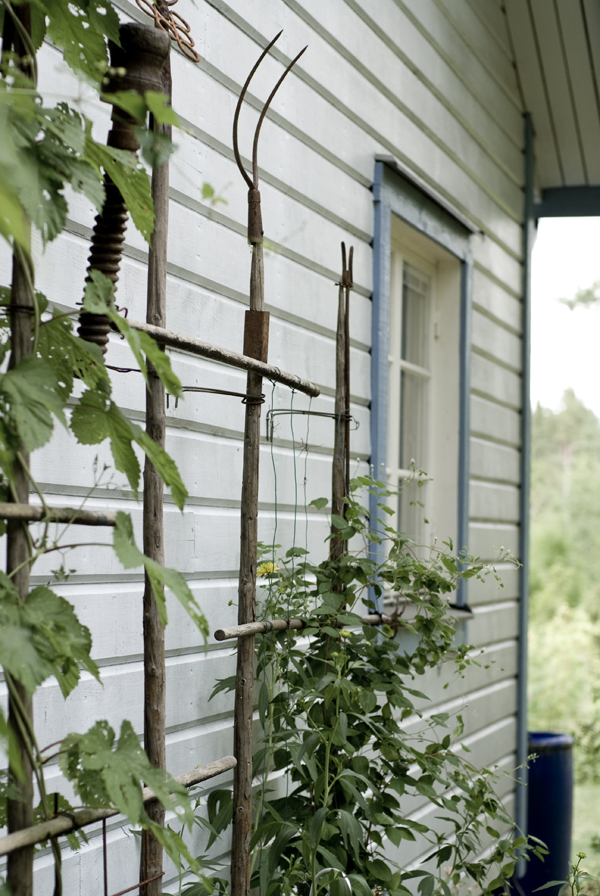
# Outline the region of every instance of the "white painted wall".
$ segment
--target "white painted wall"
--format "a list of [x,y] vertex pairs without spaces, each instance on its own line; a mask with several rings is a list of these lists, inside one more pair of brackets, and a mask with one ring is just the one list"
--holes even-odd
[[[362,424],[351,441],[356,470],[366,471],[369,454],[371,241],[373,232],[372,183],[375,153],[394,154],[466,215],[483,231],[472,239],[475,258],[472,391],[471,551],[493,561],[498,546],[518,548],[521,288],[522,114],[503,13],[498,0],[285,0],[180,0],[180,12],[189,20],[202,62],[196,65],[173,53],[174,106],[185,125],[171,171],[168,326],[240,351],[251,256],[245,240],[246,190],[233,163],[230,132],[237,92],[262,47],[282,27],[285,32],[253,83],[241,124],[242,149],[247,156],[258,109],[285,63],[306,43],[309,48],[276,99],[263,127],[260,156],[265,233],[273,247],[266,255],[266,304],[271,313],[270,362],[318,383],[323,393],[312,409],[333,411],[335,322],[341,239],[355,246],[355,288],[351,305],[352,413]],[[168,446],[179,464],[191,497],[183,515],[166,499],[167,562],[185,573],[213,629],[234,621],[238,550],[243,408],[235,399],[190,394],[168,413]],[[60,589],[91,628],[104,685],[85,679],[65,704],[52,681],[35,698],[36,725],[42,745],[106,717],[115,725],[127,716],[142,733],[141,573],[122,570],[111,551],[89,548],[68,559],[77,572]],[[476,761],[513,766],[516,741],[515,696],[518,578],[507,566],[504,590],[472,583],[470,598],[475,614],[467,635],[494,663],[473,669],[443,692],[444,675],[429,674],[427,682],[435,706],[467,704],[467,734]],[[169,770],[178,773],[232,751],[231,697],[207,701],[215,680],[233,672],[232,648],[211,643],[206,651],[184,614],[173,604],[167,636]],[[260,536],[267,542],[272,538],[277,501],[277,542],[291,545],[295,504],[293,443],[310,442],[310,454],[296,454],[298,493],[297,543],[305,544],[304,482],[306,464],[308,501],[329,493],[332,429],[328,420],[295,418],[293,435],[286,417],[279,419],[273,449],[265,442],[261,455]],[[81,296],[93,215],[79,197],[72,202],[68,230],[37,259],[37,285],[57,305],[71,309]],[[35,458],[34,470],[51,502],[76,501],[90,486],[94,455],[104,459],[108,451],[74,447],[59,430],[48,449]],[[146,245],[132,227],[128,230],[117,300],[137,319],[144,317]],[[64,853],[65,894],[100,894],[100,832],[92,830],[89,846],[76,856]],[[172,362],[184,383],[243,391],[244,374],[171,351]],[[115,823],[110,830],[110,891],[121,889],[137,880],[136,841]],[[96,491],[90,505],[131,510],[141,542],[141,512],[120,476]],[[50,94],[74,92],[73,83],[50,46],[40,53],[40,82]],[[144,420],[144,387],[133,375],[114,375],[116,399],[133,419]],[[325,514],[309,513],[308,545],[318,557],[328,527]],[[83,95],[84,111],[94,119],[97,137],[105,137],[109,111]],[[49,854],[40,854],[36,893],[49,893],[52,872]],[[201,186],[207,180],[228,203],[212,208],[202,203]],[[109,348],[109,364],[128,365],[127,349],[114,337]],[[133,3],[117,0],[124,17],[145,21]],[[274,407],[290,407],[290,392],[275,388]],[[53,563],[37,567],[33,581],[46,581]],[[2,254],[1,282],[9,282],[9,268]],[[409,846],[403,846],[402,861],[417,861]],[[293,407],[307,408],[307,398],[296,394]],[[277,496],[271,464],[277,469]]]

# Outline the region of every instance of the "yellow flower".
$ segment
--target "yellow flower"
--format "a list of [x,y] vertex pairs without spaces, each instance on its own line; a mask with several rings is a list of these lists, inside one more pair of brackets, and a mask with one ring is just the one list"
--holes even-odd
[[279,567],[274,562],[270,561],[266,561],[259,564],[257,568],[257,577],[262,577],[266,576],[271,575],[279,571]]

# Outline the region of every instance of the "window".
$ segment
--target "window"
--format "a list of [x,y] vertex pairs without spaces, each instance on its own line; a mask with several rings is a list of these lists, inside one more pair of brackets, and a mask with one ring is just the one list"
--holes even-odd
[[[477,228],[450,202],[414,172],[389,155],[376,157],[373,188],[374,210],[372,332],[371,461],[375,478],[388,480],[388,470],[397,481],[407,482],[402,473],[408,456],[433,479],[417,492],[425,496],[429,525],[421,524],[407,494],[400,505],[400,524],[425,543],[450,536],[458,549],[468,543],[469,489],[470,338],[473,264],[471,238]],[[370,505],[374,528],[378,529],[378,495],[372,495]],[[465,582],[460,587],[457,602],[467,602]],[[385,547],[372,545],[373,558],[381,557]],[[419,333],[429,350],[426,355]],[[402,331],[406,334],[403,353]]]
[[[421,544],[429,544],[436,538],[443,540],[449,536],[456,542],[457,530],[459,402],[459,350],[460,264],[457,259],[398,219],[393,218],[390,266],[388,384],[386,478],[391,488],[400,489],[396,504],[398,529]],[[419,486],[419,470],[427,473],[427,480]]]

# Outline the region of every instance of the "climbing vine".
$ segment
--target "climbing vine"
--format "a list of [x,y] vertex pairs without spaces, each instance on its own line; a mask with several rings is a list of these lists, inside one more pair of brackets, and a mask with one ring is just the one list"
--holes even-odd
[[[418,689],[418,678],[443,662],[460,676],[468,666],[479,662],[468,645],[459,642],[448,602],[462,579],[493,575],[493,571],[465,553],[455,554],[451,542],[425,550],[381,520],[386,560],[376,560],[369,546],[383,540],[373,531],[358,495],[362,488],[379,496],[381,510],[391,513],[382,501],[389,493],[381,483],[362,478],[354,480],[344,516],[332,517],[334,533],[346,543],[362,540],[362,548],[316,565],[305,560],[306,550],[292,547],[282,559],[267,550],[262,565],[265,618],[299,618],[306,622],[301,632],[262,635],[257,642],[258,707],[262,734],[255,756],[256,789],[252,845],[253,881],[263,896],[331,892],[332,896],[369,896],[383,889],[393,896],[444,894],[449,896],[463,885],[478,885],[485,894],[509,885],[521,851],[543,852],[541,845],[514,834],[514,824],[495,791],[498,772],[475,768],[461,739],[462,717],[426,712],[427,695]],[[219,831],[227,825],[231,810],[230,794],[222,789],[209,795],[209,822]],[[374,614],[384,593],[397,596],[397,609],[385,625],[364,624],[364,611]],[[188,896],[212,892],[215,881],[186,889]],[[412,842],[416,868],[403,862],[404,847]],[[434,812],[415,821],[416,806],[431,803]],[[215,691],[232,689],[233,680],[220,681]],[[311,502],[322,510],[326,499]]]
[[[0,0],[0,29],[3,35],[0,86],[0,234],[13,256],[13,290],[19,272],[31,323],[23,356],[16,357],[9,307],[16,302],[10,286],[0,288],[0,362],[4,362],[0,374],[0,500],[19,501],[14,477],[24,473],[44,509],[40,527],[26,527],[29,569],[41,558],[58,551],[63,559],[80,544],[67,538],[78,512],[65,525],[51,524],[45,498],[29,467],[28,456],[47,445],[57,425],[68,431],[75,445],[110,444],[115,469],[123,473],[137,499],[141,473],[136,447],[146,454],[170,490],[175,503],[181,510],[188,494],[172,457],[118,408],[100,348],[76,336],[72,320],[81,310],[57,307],[35,288],[35,269],[30,236],[34,228],[46,249],[66,227],[69,190],[83,194],[100,212],[105,198],[104,171],[118,187],[135,226],[149,242],[155,221],[147,171],[134,155],[95,141],[90,119],[64,101],[49,106],[38,84],[36,54],[45,40],[55,46],[76,77],[134,117],[143,159],[151,165],[171,152],[170,142],[147,127],[148,112],[160,123],[176,124],[176,118],[160,93],[103,95],[110,72],[106,42],[120,43],[117,11],[108,0],[36,0],[31,4]],[[130,722],[123,721],[119,735],[103,720],[84,733],[67,732],[57,745],[38,744],[27,704],[43,682],[54,675],[66,700],[85,672],[100,680],[99,671],[91,655],[91,633],[78,619],[72,605],[53,590],[51,581],[22,595],[14,584],[19,568],[0,574],[0,661],[5,673],[12,714],[10,720],[0,712],[0,735],[7,751],[11,770],[0,787],[0,826],[7,823],[7,801],[20,799],[25,780],[24,755],[36,781],[39,802],[33,816],[37,823],[74,809],[62,795],[48,793],[44,773],[50,761],[57,761],[83,807],[116,807],[132,824],[151,829],[178,866],[182,856],[195,867],[180,834],[152,822],[143,807],[142,785],[150,786],[160,802],[186,825],[194,823],[187,792],[165,772],[151,766]],[[118,512],[111,546],[94,537],[84,544],[98,551],[112,549],[125,569],[144,567],[151,583],[163,625],[167,620],[164,586],[177,597],[205,637],[207,624],[183,576],[145,556],[135,543],[131,516]],[[115,307],[112,282],[97,270],[81,288],[84,311],[105,314],[128,343],[147,383],[150,364],[170,394],[181,396],[181,386],[164,352],[146,335],[133,331]],[[60,851],[53,840],[56,869],[55,893],[60,893]],[[59,581],[69,574],[62,563],[53,576]],[[80,835],[72,834],[69,842],[76,848]]]

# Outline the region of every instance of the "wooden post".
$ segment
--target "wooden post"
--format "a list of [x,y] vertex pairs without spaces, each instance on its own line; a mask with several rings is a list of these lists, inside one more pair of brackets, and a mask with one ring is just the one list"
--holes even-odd
[[[332,470],[332,515],[345,516],[344,496],[348,495],[350,490],[350,352],[349,337],[349,293],[352,288],[352,271],[353,247],[350,248],[348,267],[346,263],[346,246],[342,241],[342,275],[338,284],[338,310],[336,340],[336,381],[334,447]],[[338,537],[338,529],[332,525],[332,537],[330,545],[330,559],[337,559],[346,551],[346,542]]]
[[[250,896],[250,844],[252,817],[252,734],[255,639],[253,635],[244,639],[238,644],[236,678],[234,727],[234,754],[237,760],[234,776],[233,834],[232,855],[232,896]],[[249,371],[247,377],[247,395],[256,398],[246,402],[241,510],[240,567],[238,601],[238,624],[253,623],[256,618],[256,576],[261,402],[262,375]],[[264,312],[264,281],[262,227],[258,222],[259,229],[252,246],[252,263],[250,289],[250,310],[246,312],[244,339],[244,354],[266,362],[268,353],[269,312]],[[250,201],[258,211],[258,221],[260,221],[260,195],[258,190],[250,190]]]
[[[346,427],[345,416],[347,407],[346,400],[345,377],[345,335],[346,331],[345,322],[345,302],[343,282],[343,276],[339,283],[337,327],[336,336],[336,383],[334,433],[334,447],[332,469],[332,514],[344,516],[344,496],[346,492],[345,482],[346,474]],[[338,529],[332,525],[332,538],[330,544],[330,557],[333,561],[343,555],[345,542],[337,536]]]
[[[166,677],[164,632],[150,579],[145,571],[143,604],[144,670],[144,745],[151,765],[166,769]],[[169,199],[169,162],[154,165],[152,176],[152,191],[155,219],[149,255],[146,323],[166,328],[167,254]],[[164,565],[164,534],[163,515],[164,493],[163,480],[146,455],[144,470],[143,541],[145,555]],[[154,369],[148,364],[149,382],[146,394],[146,433],[164,449],[166,428],[165,389]],[[156,877],[162,873],[163,847],[150,831],[145,831],[142,839],[141,880]],[[146,808],[151,821],[163,826],[166,812],[160,802],[155,801]],[[170,102],[172,94],[170,56],[166,57],[162,72],[163,91]],[[162,880],[158,878],[140,888],[140,896],[162,896]],[[152,127],[156,133],[170,138],[172,128],[167,125],[160,125],[153,120]],[[169,13],[166,3],[159,0],[158,7],[161,14]]]
[[[33,726],[33,714],[32,701],[24,687],[11,679],[8,706],[8,723],[15,734],[23,778],[18,777],[17,770],[9,764],[9,781],[16,796],[7,800],[7,823],[9,835],[30,826],[33,822],[33,768],[30,758],[32,747],[27,729]],[[32,353],[32,340],[31,317],[34,308],[33,295],[33,270],[30,254],[30,244],[25,248],[15,245],[13,253],[10,309],[11,341],[10,369]],[[7,523],[7,550],[6,571],[11,577],[22,601],[26,599],[29,592],[31,545],[27,522],[11,518]],[[33,896],[33,847],[29,846],[10,855],[7,864],[7,883],[12,896]],[[2,46],[2,61],[6,64],[10,51],[14,50],[17,67],[34,83],[35,79],[35,61],[11,17],[5,10]],[[21,446],[21,459],[15,462],[12,473],[12,502],[23,505],[29,503],[29,458]],[[13,15],[19,19],[25,34],[31,35],[30,3],[26,2],[15,7]],[[28,240],[32,229],[28,223]]]
[[[33,702],[22,685],[12,679],[8,708],[8,722],[16,736],[23,778],[19,781],[14,768],[9,767],[9,779],[18,794],[17,798],[7,800],[8,832],[12,833],[33,825],[33,768],[30,758],[32,747],[31,740],[23,729],[33,725]],[[11,310],[11,334],[12,348],[9,367],[14,367],[18,362],[32,353],[31,332],[31,313],[26,310],[33,307],[32,283],[33,271],[23,250],[14,249],[12,274],[11,305],[17,306]],[[29,592],[31,545],[27,522],[9,519],[7,523],[7,554],[6,569],[19,593],[21,600],[25,600]],[[33,896],[33,846],[9,855],[7,869],[7,882],[12,896]],[[21,451],[22,463],[17,461],[13,468],[13,498],[16,503],[29,504],[28,456]]]
[[[255,638],[253,634],[238,643],[234,719],[234,754],[238,762],[234,775],[233,808],[233,835],[231,869],[232,896],[250,896],[250,847],[252,816],[252,730]],[[242,163],[238,143],[238,120],[244,97],[255,71],[281,32],[265,48],[248,76],[237,103],[233,124],[233,147],[238,168],[248,186],[248,241],[252,247],[252,262],[250,284],[250,309],[246,314],[244,337],[244,355],[267,362],[269,315],[264,309],[263,235],[257,152],[261,126],[271,102],[281,84],[306,47],[288,65],[263,106],[254,134],[252,160],[253,176],[251,180]],[[262,372],[249,370],[247,378],[241,513],[240,567],[238,601],[238,624],[254,623],[256,615],[256,580],[260,429],[260,407],[262,403]]]

